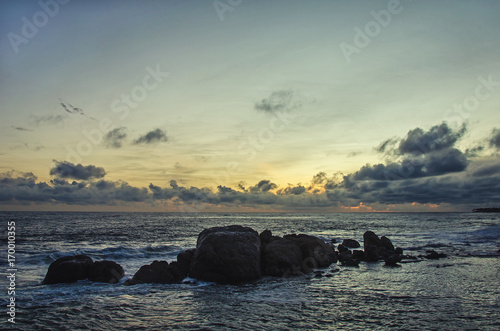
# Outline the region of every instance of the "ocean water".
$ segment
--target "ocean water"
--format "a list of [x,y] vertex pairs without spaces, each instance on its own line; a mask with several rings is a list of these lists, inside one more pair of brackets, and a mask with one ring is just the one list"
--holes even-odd
[[[154,330],[176,329],[197,330],[423,330],[500,330],[500,214],[450,213],[365,213],[299,214],[196,214],[126,213],[5,213],[0,213],[2,222],[1,255],[2,259],[0,296],[2,309],[0,328],[10,330]],[[156,260],[172,261],[181,250],[195,247],[197,236],[205,227],[239,224],[251,227],[259,232],[269,228],[274,234],[304,233],[320,237],[327,241],[351,238],[362,242],[362,234],[368,230],[387,236],[408,255],[419,255],[430,249],[449,255],[445,259],[406,263],[398,267],[388,267],[380,263],[361,263],[359,267],[332,266],[326,269],[323,277],[317,278],[314,274],[290,278],[265,277],[256,282],[244,285],[220,285],[204,282],[176,285],[143,284],[134,286],[123,286],[124,279],[131,278],[140,266]],[[95,260],[113,260],[122,265],[126,274],[120,283],[112,285],[83,281],[73,284],[41,285],[48,267],[58,257],[85,253]],[[10,220],[16,222],[16,324],[8,323],[7,306],[9,298],[7,291],[7,224]]]

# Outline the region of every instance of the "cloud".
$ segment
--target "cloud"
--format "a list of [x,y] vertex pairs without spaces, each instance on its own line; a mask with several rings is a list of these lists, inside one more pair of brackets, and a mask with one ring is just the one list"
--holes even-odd
[[34,131],[34,130],[21,127],[11,126],[11,128],[12,128],[19,131],[32,131],[30,132]]
[[117,149],[122,147],[122,142],[126,139],[127,135],[126,130],[128,130],[124,127],[120,127],[107,132],[103,139],[103,144],[108,148],[115,148]]
[[55,165],[50,171],[50,175],[63,179],[70,178],[68,179],[83,180],[96,179],[104,177],[106,174],[104,168],[93,166],[95,165],[84,166],[80,164],[76,165],[70,162],[64,161],[55,161],[54,159]]
[[[439,143],[426,140],[430,150],[423,153],[416,154],[410,151],[384,164],[366,165],[353,173],[347,174],[336,173],[329,175],[325,172],[320,172],[313,176],[309,187],[299,184],[280,188],[269,179],[260,180],[253,187],[241,182],[236,188],[220,185],[214,191],[205,187],[184,187],[171,179],[169,187],[161,187],[152,183],[146,188],[135,187],[120,181],[116,182],[104,180],[105,169],[91,165],[86,166],[55,161],[55,166],[50,170],[50,174],[56,177],[48,183],[38,182],[35,174],[11,172],[0,174],[0,202],[5,203],[31,202],[40,203],[44,202],[87,205],[95,204],[111,205],[119,201],[156,203],[168,201],[189,211],[203,211],[203,205],[260,208],[286,208],[286,210],[303,210],[328,207],[333,208],[357,207],[361,203],[365,206],[381,206],[384,210],[388,205],[423,204],[445,204],[474,207],[491,205],[500,201],[500,158],[496,155],[468,160],[467,155],[454,146],[459,139],[444,139],[457,134],[457,132],[444,130],[438,131],[434,127],[427,131],[414,129],[409,132],[420,132],[416,135],[409,134],[404,139],[392,138],[396,141],[423,141],[418,137],[431,136],[429,132],[441,132],[434,136]],[[399,150],[399,144],[393,144],[393,149]],[[67,179],[75,179],[71,183]]]
[[35,124],[36,125],[40,125],[44,123],[53,124],[51,125],[56,125],[63,122],[67,119],[67,116],[58,114],[59,115],[45,115],[41,116],[33,115],[30,116]]
[[292,100],[294,96],[294,91],[290,90],[279,90],[271,93],[268,97],[263,99],[259,102],[255,103],[254,107],[256,110],[271,113],[289,108],[292,106]]
[[61,99],[58,99],[61,101],[60,104],[65,111],[70,114],[78,114],[86,117],[92,120],[98,121],[97,120],[97,119],[87,115],[83,110],[83,109],[75,107],[68,103],[68,104],[63,103]]
[[466,127],[462,125],[462,128],[456,131],[452,130],[446,123],[444,123],[432,127],[427,132],[420,128],[416,128],[409,131],[405,138],[401,140],[397,148],[400,154],[412,154],[414,155],[425,154],[449,148],[453,146],[464,134],[466,131]]
[[164,131],[158,128],[158,129],[151,131],[140,137],[133,143],[136,144],[151,144],[160,142],[164,142],[168,141],[168,137]]
[[490,146],[496,148],[494,149],[500,150],[500,129],[495,128],[494,130],[493,128],[489,142]]

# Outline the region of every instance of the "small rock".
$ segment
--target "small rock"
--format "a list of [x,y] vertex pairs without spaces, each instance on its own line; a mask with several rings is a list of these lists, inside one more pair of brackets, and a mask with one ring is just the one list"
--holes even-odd
[[351,239],[344,239],[342,243],[343,246],[350,248],[359,248],[360,246],[359,242],[355,240]]

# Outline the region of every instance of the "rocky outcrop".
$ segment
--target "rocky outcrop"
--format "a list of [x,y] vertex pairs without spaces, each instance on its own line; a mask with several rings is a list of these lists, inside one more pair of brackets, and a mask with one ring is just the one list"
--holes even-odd
[[96,282],[101,282],[113,284],[118,283],[124,276],[124,271],[122,267],[114,261],[105,260],[103,261],[98,261],[94,262],[90,268],[89,273],[88,280]]
[[77,255],[75,256],[69,256],[57,259],[56,261],[52,262],[48,269],[46,276],[42,283],[43,284],[72,283],[76,282],[79,280],[83,280],[88,278],[90,269],[93,264],[93,260],[89,257],[84,255]]
[[116,283],[124,276],[124,270],[120,265],[112,261],[99,261],[95,262],[89,257],[85,255],[78,255],[74,256],[69,256],[58,259],[49,266],[46,276],[42,283],[43,284],[72,283],[82,280],[88,279],[95,282]]
[[295,242],[300,247],[304,261],[303,260],[302,267],[306,272],[310,272],[313,268],[324,268],[329,266],[333,263],[337,262],[337,258],[333,247],[327,244],[322,240],[316,237],[304,234],[294,235],[285,235],[283,238]]
[[220,283],[238,283],[255,280],[261,278],[261,249],[260,238],[257,232],[250,228],[237,225],[222,227],[217,227],[203,230],[198,237],[196,250],[189,274],[192,277],[202,280]]
[[278,239],[263,245],[262,254],[262,270],[264,275],[276,276],[280,277],[290,275],[296,275],[301,273],[301,265],[303,261],[303,256],[300,247],[293,241],[285,239]]
[[391,241],[388,237],[384,236],[380,238],[372,231],[368,231],[363,234],[364,246],[364,260],[370,262],[376,262],[380,260],[384,260],[387,265],[395,265],[402,260],[402,256],[403,250],[400,248],[395,248]]
[[144,283],[174,284],[180,283],[186,276],[180,269],[177,262],[173,262],[170,264],[166,261],[155,261],[150,264],[142,266],[134,275],[133,278],[126,281],[124,285],[132,285]]

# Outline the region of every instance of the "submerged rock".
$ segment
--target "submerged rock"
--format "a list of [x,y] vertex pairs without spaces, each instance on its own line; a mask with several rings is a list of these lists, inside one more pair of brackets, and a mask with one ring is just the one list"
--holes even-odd
[[75,256],[69,256],[58,259],[50,264],[46,275],[42,283],[43,284],[72,283],[89,278],[89,271],[93,264],[93,260],[89,257],[85,255],[77,255]]
[[447,256],[446,254],[442,253],[437,253],[436,251],[432,250],[431,251],[427,251],[428,254],[425,256],[424,257],[428,259],[435,259],[446,258]]
[[218,227],[203,230],[198,237],[196,250],[189,274],[192,277],[207,281],[211,281],[221,283],[239,283],[259,279],[261,276],[261,257],[260,238],[257,232],[250,228],[237,225]]

